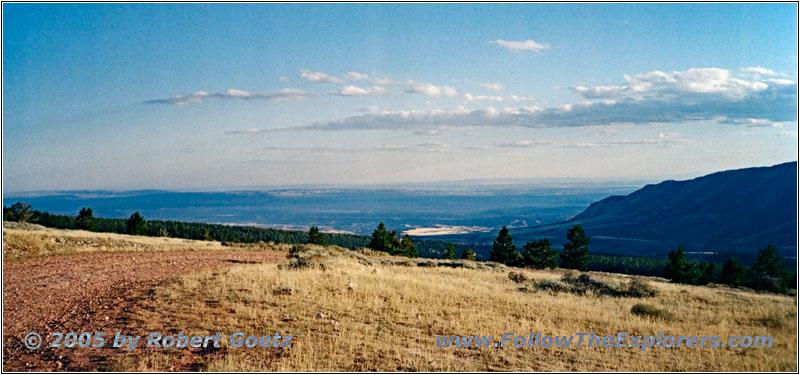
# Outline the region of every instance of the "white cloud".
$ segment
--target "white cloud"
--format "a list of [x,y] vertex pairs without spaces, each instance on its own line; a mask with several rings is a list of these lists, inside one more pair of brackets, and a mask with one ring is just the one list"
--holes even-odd
[[348,85],[337,91],[328,93],[331,95],[344,96],[364,96],[381,95],[386,93],[386,89],[376,86],[365,88],[353,85]]
[[439,128],[434,128],[436,129],[427,129],[415,131],[412,133],[415,135],[432,136],[436,136],[440,135],[444,133],[443,129]]
[[478,86],[494,91],[499,91],[503,90],[504,86],[502,84],[496,83],[486,82],[484,83],[478,83]]
[[607,135],[620,135],[624,133],[618,129],[605,127],[606,128],[601,129],[600,132],[601,133]]
[[525,140],[518,140],[520,141],[503,142],[497,143],[497,147],[506,148],[529,148],[539,146],[555,145],[555,142],[546,142],[542,141],[536,142]]
[[720,118],[715,121],[722,124],[743,125],[749,127],[767,127],[780,128],[784,125],[778,122],[774,122],[767,119],[753,118],[735,118],[731,119],[727,118]]
[[[704,68],[671,73],[653,72],[626,77],[626,83],[618,86],[587,87],[579,86],[573,90],[589,100],[546,108],[533,105],[516,108],[491,106],[481,109],[469,109],[462,106],[444,109],[392,111],[388,110],[283,129],[278,131],[310,130],[315,131],[364,130],[402,130],[421,131],[444,128],[493,127],[545,128],[550,127],[577,127],[603,125],[688,123],[702,121],[713,121],[723,124],[756,126],[797,121],[797,85],[783,85],[733,78],[728,70]],[[405,92],[437,96],[456,95],[456,89],[409,81]],[[664,140],[678,139],[664,132]]]
[[[390,144],[362,147],[339,147],[321,146],[307,147],[285,146],[266,146],[261,149],[268,151],[291,151],[295,152],[297,151],[331,153],[331,152],[346,153],[383,152],[403,152],[407,151],[418,152],[448,152],[456,150],[458,148],[452,148],[446,144],[430,142],[415,144]],[[245,132],[231,132],[227,134],[241,134]]]
[[497,40],[491,41],[488,43],[495,44],[500,48],[503,48],[512,51],[521,51],[528,50],[538,52],[545,49],[547,49],[550,47],[546,44],[542,44],[530,39],[523,41],[509,41],[498,39]]
[[216,93],[210,94],[201,90],[188,95],[178,95],[171,98],[163,99],[155,99],[146,101],[147,104],[157,104],[184,105],[204,102],[210,100],[235,99],[248,100],[255,99],[275,102],[285,100],[299,100],[307,98],[312,94],[302,90],[286,88],[276,92],[252,93],[236,89],[230,89],[223,93]]
[[453,87],[447,86],[437,86],[430,83],[418,82],[412,81],[408,81],[406,85],[405,92],[410,93],[419,94],[437,97],[444,96],[452,97],[458,94],[457,90]]
[[228,134],[253,134],[260,133],[264,132],[264,129],[253,128],[249,128],[251,129],[238,130],[227,132],[225,133]]
[[291,80],[288,77],[282,76],[278,78],[280,80],[278,81],[287,82]]
[[322,72],[313,72],[309,70],[301,70],[301,77],[304,78],[310,82],[317,83],[340,83],[345,82],[341,79]]
[[768,69],[758,66],[754,67],[752,67],[740,68],[739,71],[746,74],[765,75],[769,76],[773,76],[780,75],[780,74],[772,70]]
[[798,135],[799,134],[795,131],[782,131],[778,134],[781,136],[790,137],[797,137]]
[[536,98],[523,96],[511,95],[498,96],[496,95],[473,95],[469,93],[465,93],[464,98],[469,102],[479,102],[483,101],[496,102],[511,102],[530,101],[534,101]]
[[763,82],[775,84],[773,85],[796,85],[795,81],[793,81],[789,79],[778,79],[772,78],[774,79],[769,79],[763,80]]
[[369,75],[357,72],[349,72],[344,75],[344,79],[351,81],[360,81],[369,80],[370,76]]
[[641,99],[659,97],[671,97],[682,94],[712,94],[730,99],[740,99],[748,95],[763,91],[770,87],[767,83],[756,80],[746,80],[734,77],[729,70],[714,68],[692,68],[684,71],[674,71],[670,73],[655,71],[631,76],[625,75],[625,84],[619,85],[604,85],[591,87],[583,86],[574,86],[573,91],[586,98],[593,99]]
[[574,144],[562,146],[562,148],[592,148],[611,147],[631,145],[656,145],[668,148],[681,148],[690,141],[680,137],[680,133],[659,133],[658,137],[653,138],[633,139],[627,139],[603,142],[581,142]]
[[504,97],[500,96],[495,96],[477,95],[473,95],[469,93],[465,93],[464,96],[466,100],[470,102],[477,101],[503,102],[505,100]]
[[659,139],[676,139],[680,137],[681,135],[680,133],[674,132],[660,132],[658,138]]
[[354,111],[365,113],[371,113],[378,112],[382,109],[378,106],[377,106],[374,105],[366,107],[358,108]]
[[374,85],[385,86],[397,84],[392,78],[384,75],[373,76],[363,73],[353,71],[346,73],[340,77],[334,76],[321,72],[315,72],[308,70],[301,70],[301,76],[307,80],[314,83],[333,83],[356,82],[368,81]]

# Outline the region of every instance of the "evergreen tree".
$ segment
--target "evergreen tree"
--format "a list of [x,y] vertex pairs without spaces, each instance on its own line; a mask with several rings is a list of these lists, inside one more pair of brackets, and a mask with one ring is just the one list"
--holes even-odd
[[135,213],[131,215],[129,219],[126,221],[127,233],[133,235],[147,235],[146,222],[137,210]]
[[381,222],[373,233],[368,248],[378,251],[390,252],[393,247],[393,235],[386,229],[385,225]]
[[698,280],[700,277],[700,270],[696,263],[688,261],[685,255],[682,245],[679,245],[677,250],[671,250],[669,254],[669,263],[665,266],[663,276],[676,283],[693,284],[697,284]]
[[524,251],[522,252],[523,262],[525,266],[532,267],[536,269],[541,269],[548,268],[553,269],[558,266],[559,258],[559,253],[557,250],[551,249],[551,244],[549,240],[545,238],[534,242],[527,242],[524,247]]
[[311,226],[308,233],[308,239],[307,243],[310,244],[320,245],[324,245],[324,240],[323,236],[319,230],[317,226]]
[[750,286],[755,289],[776,292],[783,292],[787,288],[789,280],[789,274],[775,245],[769,244],[764,248],[760,249],[756,260],[751,268],[751,278]]
[[782,258],[779,254],[776,246],[772,244],[768,244],[766,247],[759,250],[756,261],[753,264],[751,268],[754,273],[763,273],[770,276],[778,277],[782,277],[787,271]]
[[455,248],[452,242],[448,242],[446,251],[444,255],[444,259],[454,260],[457,259],[457,256]]
[[698,285],[705,285],[709,283],[717,281],[718,277],[715,263],[711,262],[704,262],[699,265],[700,272],[700,276],[697,282]]
[[201,238],[205,241],[212,241],[214,240],[209,229],[208,228],[204,228],[203,231],[203,238]]
[[491,251],[489,260],[492,261],[509,265],[516,263],[516,259],[518,256],[513,240],[506,226],[503,226],[499,232],[497,238],[493,243],[493,247]]
[[28,222],[33,216],[33,212],[30,204],[23,202],[18,202],[10,206],[8,215],[3,215],[8,217],[9,220],[13,221],[24,222]]
[[91,231],[95,231],[96,225],[91,208],[87,208],[83,207],[80,211],[78,215],[75,220],[76,228]]
[[471,248],[467,248],[467,249],[463,251],[461,255],[461,259],[475,261],[476,259],[476,255],[473,249]]
[[733,287],[737,287],[746,284],[748,276],[748,270],[733,257],[729,257],[722,267],[719,278],[719,283],[725,284]]
[[405,252],[402,246],[402,241],[398,237],[397,233],[394,229],[388,236],[388,251],[390,255],[405,256]]
[[406,256],[404,257],[414,258],[418,257],[418,254],[416,246],[413,243],[409,235],[407,233],[403,238],[400,244],[401,251],[399,255]]
[[575,269],[582,271],[588,271],[589,259],[589,245],[591,241],[590,238],[586,237],[584,230],[580,225],[576,225],[568,230],[567,236],[568,242],[563,245],[564,249],[561,255],[564,268]]

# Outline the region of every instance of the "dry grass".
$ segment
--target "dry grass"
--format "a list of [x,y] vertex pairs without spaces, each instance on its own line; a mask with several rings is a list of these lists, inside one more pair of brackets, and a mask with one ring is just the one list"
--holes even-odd
[[109,233],[101,233],[78,230],[60,230],[46,228],[38,225],[13,223],[3,223],[3,260],[9,260],[43,256],[89,253],[118,252],[147,252],[203,250],[279,250],[288,251],[290,245],[261,244],[235,244],[231,246],[225,246],[221,243],[216,241],[202,241],[161,237],[154,237],[134,236]]
[[[198,370],[219,371],[789,371],[796,372],[796,297],[758,294],[724,288],[694,287],[649,281],[659,292],[657,296],[636,298],[523,290],[501,270],[388,265],[367,254],[340,256],[311,256],[325,264],[324,270],[318,267],[298,268],[282,267],[272,264],[248,265],[181,276],[159,285],[153,293],[141,299],[131,313],[127,334],[145,335],[152,331],[206,335],[222,332],[224,338],[238,331],[256,335],[293,335],[293,348],[230,348],[225,342],[221,350],[210,353],[172,349],[138,349],[119,359],[113,370],[140,371]],[[773,335],[773,348],[652,348],[642,352],[633,348],[440,348],[435,345],[435,335],[502,335],[505,331],[525,335],[533,330],[556,336],[592,331],[606,336],[626,331],[633,335],[654,335],[661,331],[666,335]],[[667,321],[634,315],[630,309],[640,302],[671,313],[675,320]],[[520,270],[532,282],[559,281],[562,272]],[[618,287],[630,282],[627,276],[591,273],[591,277]]]

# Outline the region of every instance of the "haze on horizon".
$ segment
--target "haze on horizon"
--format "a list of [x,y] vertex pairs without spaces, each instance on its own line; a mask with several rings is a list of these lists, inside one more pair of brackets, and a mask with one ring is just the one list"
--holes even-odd
[[771,165],[797,160],[797,4],[8,4],[3,9],[3,190],[10,191],[96,189],[213,189],[248,186],[402,184],[443,181],[562,178],[595,180],[648,179],[697,176],[722,170]]

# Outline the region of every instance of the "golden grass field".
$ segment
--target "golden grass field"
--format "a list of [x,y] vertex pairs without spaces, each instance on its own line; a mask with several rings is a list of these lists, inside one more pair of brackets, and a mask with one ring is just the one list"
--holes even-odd
[[[662,292],[654,298],[632,298],[520,292],[504,271],[394,266],[366,266],[349,257],[326,258],[326,270],[312,269],[295,270],[281,269],[276,265],[249,265],[182,276],[159,285],[153,294],[142,299],[132,314],[131,328],[145,330],[181,330],[199,335],[222,332],[224,338],[237,331],[259,335],[279,333],[294,336],[292,349],[268,348],[231,348],[224,346],[220,353],[204,356],[191,356],[180,351],[146,350],[120,360],[117,369],[137,371],[169,370],[182,361],[194,361],[199,368],[211,371],[796,371],[796,305],[794,297],[756,294],[723,288],[716,289],[650,282]],[[505,331],[527,335],[531,330],[559,336],[591,331],[605,335],[627,332],[637,335],[663,334],[684,335],[774,335],[774,347],[754,349],[712,348],[649,349],[643,352],[630,348],[440,348],[435,345],[434,335],[501,335]],[[631,307],[642,301],[671,311],[677,319],[670,322],[643,318],[630,314]],[[562,272],[524,271],[527,276],[537,279],[558,279]],[[601,275],[608,282],[625,283],[627,276]],[[290,295],[274,293],[286,287],[297,290]]]
[[86,253],[129,252],[195,251],[202,250],[259,250],[263,249],[287,251],[291,246],[287,245],[263,244],[238,244],[234,246],[224,246],[218,241],[205,241],[160,237],[135,236],[110,233],[101,233],[79,230],[61,230],[48,228],[34,224],[9,222],[3,222],[3,229],[4,238],[3,245],[3,260],[22,259],[26,258],[57,255],[66,255]]
[[[611,371],[797,371],[797,304],[795,296],[761,294],[721,287],[700,287],[672,284],[653,279],[648,282],[661,292],[655,297],[634,298],[518,290],[520,285],[509,279],[508,270],[386,265],[377,259],[398,259],[370,252],[358,253],[341,249],[311,247],[320,254],[309,259],[325,264],[325,268],[292,268],[277,264],[237,264],[170,278],[139,298],[128,314],[126,334],[146,335],[149,331],[177,334],[178,330],[190,335],[211,335],[221,331],[224,342],[234,331],[257,335],[293,335],[292,348],[231,348],[225,342],[220,350],[207,353],[188,349],[139,349],[117,355],[106,370],[121,371]],[[454,348],[436,347],[434,335],[501,335],[507,331],[527,336],[531,330],[554,336],[593,331],[601,335],[616,335],[617,331],[638,335],[670,334],[690,336],[773,335],[773,348],[651,348],[641,352],[635,348]],[[31,241],[32,252],[39,256],[80,251],[78,244],[70,248],[49,245],[52,238],[71,238],[77,241],[108,241],[105,246],[84,251],[130,251],[130,243],[141,245],[144,252],[193,248],[212,249],[223,248],[219,243],[125,236],[74,231],[32,231],[4,229],[17,242]],[[670,321],[631,315],[633,304],[644,303],[670,311],[676,317]],[[565,271],[522,271],[533,280],[559,280]],[[590,272],[591,276],[614,285],[628,283],[629,276]],[[32,255],[6,254],[4,241],[4,260]]]

